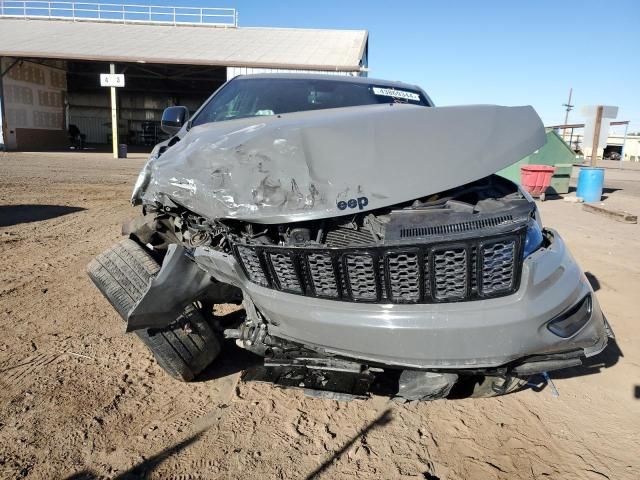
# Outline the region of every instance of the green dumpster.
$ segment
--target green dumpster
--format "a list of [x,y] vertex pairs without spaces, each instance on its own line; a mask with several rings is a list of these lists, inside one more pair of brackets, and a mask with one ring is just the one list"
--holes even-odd
[[569,185],[573,164],[565,164],[559,163],[555,165],[555,171],[552,178],[550,185],[547,191],[549,195],[550,194],[567,194],[569,191]]
[[528,158],[530,157],[525,157],[525,158],[497,172],[497,174],[515,183],[519,184],[521,183],[520,176],[520,167],[524,165],[528,165]]
[[548,193],[551,194],[564,194],[568,193],[570,176],[573,163],[581,161],[575,153],[553,129],[546,129],[547,141],[545,145],[530,155],[496,173],[516,183],[520,184],[520,167],[524,165],[547,165],[556,167]]

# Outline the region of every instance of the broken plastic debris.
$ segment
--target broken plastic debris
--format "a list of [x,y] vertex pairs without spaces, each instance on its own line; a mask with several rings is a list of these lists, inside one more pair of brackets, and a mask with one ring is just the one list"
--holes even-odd
[[547,372],[543,372],[542,374],[545,380],[549,386],[551,390],[552,395],[555,397],[559,397],[559,392],[552,380]]

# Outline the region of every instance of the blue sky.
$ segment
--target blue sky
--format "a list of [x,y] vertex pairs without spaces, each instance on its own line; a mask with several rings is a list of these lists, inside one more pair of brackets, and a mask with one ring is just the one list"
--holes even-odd
[[438,105],[474,103],[493,103],[507,105],[532,104],[547,124],[561,123],[565,117],[562,104],[566,102],[569,88],[573,87],[575,109],[569,121],[580,122],[580,106],[597,103],[621,107],[617,119],[632,120],[632,130],[640,130],[640,0],[600,1],[547,0],[475,1],[399,1],[392,2],[355,0],[285,1],[237,0],[187,1],[137,0],[128,3],[233,7],[238,9],[241,26],[367,29],[370,35],[369,54],[370,76],[416,83],[423,87]]

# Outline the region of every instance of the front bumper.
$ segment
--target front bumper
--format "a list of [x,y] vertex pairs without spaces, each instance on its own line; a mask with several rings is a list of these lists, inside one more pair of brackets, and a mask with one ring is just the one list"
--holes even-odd
[[553,240],[549,246],[534,253],[524,261],[520,289],[514,294],[506,297],[457,303],[404,305],[398,304],[363,304],[304,297],[264,288],[248,281],[236,260],[231,256],[200,247],[195,250],[195,261],[216,279],[240,287],[268,322],[271,335],[360,361],[407,368],[493,368],[528,357],[581,350],[587,357],[600,352],[607,344],[605,321],[595,296],[590,320],[571,338],[560,338],[546,328],[547,322],[574,305],[593,290],[557,232],[550,230]]

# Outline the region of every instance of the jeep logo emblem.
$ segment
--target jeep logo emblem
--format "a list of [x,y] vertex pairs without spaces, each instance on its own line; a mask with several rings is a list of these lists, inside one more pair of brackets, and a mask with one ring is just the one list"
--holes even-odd
[[351,209],[359,208],[361,210],[368,205],[368,197],[358,197],[357,199],[353,198],[346,201],[341,201],[337,202],[337,209],[344,210],[348,208]]

